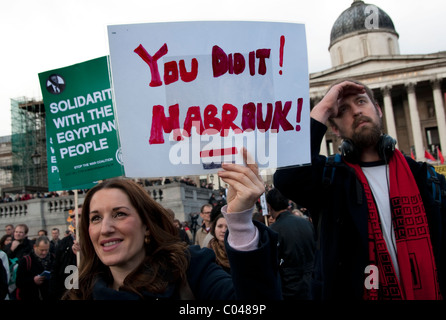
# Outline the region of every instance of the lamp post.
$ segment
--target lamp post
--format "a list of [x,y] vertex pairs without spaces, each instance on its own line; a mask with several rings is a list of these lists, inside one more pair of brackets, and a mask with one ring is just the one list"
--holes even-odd
[[38,175],[37,171],[40,166],[41,162],[41,155],[37,152],[37,148],[34,153],[31,157],[32,160],[35,167],[35,183],[37,187],[38,185]]

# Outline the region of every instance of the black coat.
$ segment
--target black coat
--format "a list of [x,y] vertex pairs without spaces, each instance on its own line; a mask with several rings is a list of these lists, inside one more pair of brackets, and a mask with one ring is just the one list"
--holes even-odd
[[65,273],[66,267],[71,265],[76,266],[77,264],[76,255],[72,252],[72,247],[74,243],[73,237],[69,235],[60,240],[58,245],[56,249],[54,266],[52,276],[50,280],[51,295],[51,299],[60,300],[66,290],[65,285],[65,281],[69,273]]
[[284,299],[293,299],[306,300],[311,299],[311,282],[314,266],[315,238],[313,225],[306,219],[299,217],[288,211],[284,211],[277,217],[275,222],[271,225],[271,229],[277,232],[279,236],[279,249],[280,273],[282,284],[282,290]]
[[20,300],[30,300],[34,301],[43,300],[49,300],[50,296],[49,285],[49,280],[44,280],[43,284],[37,285],[34,281],[34,277],[41,274],[45,270],[51,272],[53,267],[54,259],[51,253],[48,253],[48,257],[49,261],[45,269],[37,256],[33,253],[27,256],[31,258],[28,263],[26,256],[22,258],[19,262],[17,272],[16,284],[18,289]]
[[[327,129],[325,125],[311,118],[311,155],[312,165],[287,168],[277,170],[274,176],[274,184],[285,196],[310,210],[314,222],[320,236],[318,245],[320,249],[314,283],[320,285],[322,299],[361,299],[364,292],[365,269],[369,262],[368,257],[368,236],[367,221],[368,213],[367,204],[363,188],[356,176],[354,170],[342,163],[336,167],[335,174],[331,184],[323,185],[323,172],[327,157],[319,155],[321,142]],[[446,201],[443,194],[442,207],[436,204],[428,188],[426,163],[416,162],[410,158],[406,157],[408,163],[416,181],[424,204],[428,221],[430,234],[440,281],[440,288],[444,297],[446,293]],[[444,176],[439,175],[442,186],[446,188]]]
[[[278,268],[277,249],[277,233],[261,223],[253,221],[259,230],[260,239],[258,248],[252,251],[244,252],[234,250],[227,244],[227,232],[225,241],[227,253],[231,267],[231,275],[224,271],[220,266],[215,263],[215,254],[210,248],[201,248],[196,245],[189,247],[190,257],[190,263],[187,272],[187,278],[188,282],[193,298],[197,300],[258,300],[262,301],[277,300],[282,298],[280,279]],[[103,279],[98,279],[94,287],[93,299],[102,300],[137,300],[140,298],[136,294],[110,289]],[[148,300],[159,299],[180,299],[179,290],[176,286],[172,285],[162,294],[153,294],[149,292],[144,292],[143,297]]]
[[29,240],[26,236],[23,240],[16,248],[13,252],[11,249],[12,242],[9,244],[5,246],[5,252],[8,256],[9,259],[13,259],[16,258],[19,260],[24,256],[29,254],[32,252],[33,248],[33,241]]

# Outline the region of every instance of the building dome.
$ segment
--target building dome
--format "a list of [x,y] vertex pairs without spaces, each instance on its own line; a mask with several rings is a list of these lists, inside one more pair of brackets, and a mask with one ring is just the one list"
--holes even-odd
[[[389,15],[381,9],[373,5],[365,3],[362,1],[355,0],[350,7],[343,12],[336,20],[332,28],[330,38],[330,47],[335,43],[347,36],[357,34],[361,32],[378,31],[390,32],[398,36],[393,23]],[[371,10],[373,8],[378,9],[378,19],[370,25],[370,20],[374,14]],[[368,6],[372,6],[372,8],[367,9]]]
[[336,20],[332,28],[331,33],[329,50],[333,67],[345,64],[354,61],[358,61],[367,57],[376,56],[386,56],[399,54],[398,34],[391,19],[388,14],[373,4],[367,4],[362,1],[355,0]]

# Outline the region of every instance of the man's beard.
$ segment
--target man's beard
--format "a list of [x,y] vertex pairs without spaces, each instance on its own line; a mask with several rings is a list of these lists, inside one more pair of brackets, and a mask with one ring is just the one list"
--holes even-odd
[[[377,145],[382,134],[382,123],[379,119],[379,123],[377,125],[370,117],[364,116],[360,116],[362,117],[357,118],[353,124],[353,134],[351,140],[357,148],[362,149],[371,147]],[[364,121],[365,121],[369,124],[358,129],[359,124]]]

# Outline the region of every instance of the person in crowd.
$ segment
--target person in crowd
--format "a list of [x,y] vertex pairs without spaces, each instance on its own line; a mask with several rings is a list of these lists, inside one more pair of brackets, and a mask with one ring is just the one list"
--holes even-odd
[[13,240],[10,244],[5,246],[5,251],[10,259],[16,258],[19,260],[25,255],[29,254],[33,248],[32,242],[27,237],[29,229],[26,224],[18,224],[14,229]]
[[5,226],[5,233],[6,235],[10,235],[13,236],[14,228],[15,227],[11,224],[9,224]]
[[[274,184],[285,196],[311,210],[313,222],[320,232],[318,242],[320,246],[316,277],[322,299],[438,299],[446,294],[446,230],[445,179],[441,174],[431,182],[427,177],[432,168],[425,163],[415,161],[405,156],[395,147],[396,141],[391,137],[383,133],[382,112],[370,88],[355,80],[342,80],[333,84],[322,99],[311,111],[311,166],[302,166],[277,170],[274,176]],[[329,124],[334,133],[343,139],[340,155],[328,158],[319,154],[321,143]]]
[[312,295],[311,290],[314,265],[314,257],[316,246],[313,225],[305,219],[297,216],[289,211],[289,200],[282,195],[278,189],[274,188],[267,192],[266,199],[269,214],[270,212],[276,221],[269,227],[279,234],[279,247],[280,273],[282,284],[282,291],[284,300],[308,300],[312,299]]
[[212,225],[217,216],[221,214],[221,209],[224,205],[220,203],[212,207],[212,209],[210,215],[210,226],[209,231],[202,241],[201,245],[202,249],[204,247],[209,247],[209,243],[212,238],[214,238],[214,234],[211,232],[212,228]]
[[79,289],[72,289],[67,292],[66,299],[118,299],[123,300],[146,299],[195,299],[199,300],[234,299],[249,299],[272,300],[281,298],[280,281],[278,273],[277,248],[277,234],[261,224],[253,224],[251,217],[254,203],[264,190],[257,166],[248,157],[246,149],[242,149],[247,166],[235,164],[222,164],[223,171],[219,171],[219,176],[231,186],[228,196],[228,205],[221,210],[227,219],[229,231],[225,241],[226,249],[231,266],[232,277],[215,263],[215,256],[211,249],[188,246],[178,238],[178,233],[165,209],[150,197],[145,190],[129,179],[117,178],[107,180],[90,189],[84,200],[81,221],[80,240],[82,261],[79,268]]
[[[66,273],[66,268],[69,266],[77,266],[77,259],[76,254],[80,251],[80,247],[76,240],[76,234],[75,230],[77,218],[73,210],[69,210],[69,219],[73,231],[67,236],[60,240],[56,250],[52,275],[50,279],[50,298],[56,300],[60,300],[67,289],[65,286],[65,281],[70,272]],[[78,207],[78,213],[79,221],[81,221],[82,211],[82,203]]]
[[10,277],[9,262],[8,258],[6,254],[3,250],[0,249],[0,268],[4,268],[0,271],[0,300],[4,300],[9,298],[9,283]]
[[226,252],[224,240],[227,229],[227,223],[225,218],[221,212],[213,220],[211,224],[211,228],[210,233],[213,237],[209,240],[208,247],[214,251],[216,258],[216,263],[222,267],[226,272],[230,274],[230,266],[228,257]]
[[38,235],[37,235],[38,237],[45,236],[47,237],[48,236],[48,232],[46,230],[42,229],[38,231]]
[[169,214],[175,227],[178,229],[179,238],[188,245],[190,245],[190,241],[185,231],[182,227],[180,221],[177,219],[175,219],[175,214],[173,210],[169,208],[166,208],[166,210]]
[[196,231],[195,238],[195,245],[199,245],[201,248],[205,247],[203,243],[210,230],[210,218],[213,207],[211,204],[206,204],[201,207],[200,214],[201,219],[202,217],[202,226]]
[[180,239],[186,243],[186,244],[190,245],[190,239],[179,219],[174,219],[174,225],[178,228]]
[[187,236],[189,240],[189,244],[192,244],[193,237],[192,233],[190,229],[187,221],[183,221],[182,225],[181,223],[181,228],[185,231]]
[[50,296],[49,287],[49,281],[54,261],[53,255],[49,252],[50,242],[46,236],[41,236],[36,239],[32,252],[20,259],[17,271],[17,276],[16,281],[18,298],[21,300],[33,301],[44,300],[49,300]]
[[5,251],[5,247],[11,243],[12,243],[13,238],[12,235],[6,234],[0,239],[0,250]]
[[50,252],[54,254],[55,254],[57,247],[61,240],[59,237],[60,237],[60,230],[57,228],[55,227],[51,229],[51,238],[52,236],[50,243]]

